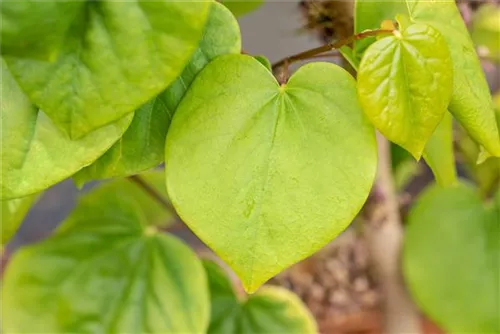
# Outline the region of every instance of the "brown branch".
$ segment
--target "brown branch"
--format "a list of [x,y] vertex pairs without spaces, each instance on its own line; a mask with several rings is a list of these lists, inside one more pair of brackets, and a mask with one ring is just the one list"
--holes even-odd
[[128,177],[128,180],[136,184],[161,205],[162,207],[173,215],[176,222],[172,225],[163,230],[170,231],[175,231],[180,229],[180,228],[185,226],[182,221],[182,220],[178,215],[175,209],[171,203],[166,199],[155,189],[151,186],[142,178],[138,175],[133,175]]
[[323,53],[334,50],[338,49],[355,41],[370,37],[376,36],[384,34],[390,34],[394,33],[394,30],[379,29],[377,30],[368,30],[337,41],[333,43],[329,43],[316,48],[311,49],[285,58],[279,61],[272,65],[273,71],[281,67],[286,66],[298,61],[303,60],[309,59]]
[[375,274],[383,295],[383,308],[385,320],[385,328],[384,333],[391,334],[409,334],[420,333],[419,314],[405,287],[401,273],[400,260],[404,233],[399,210],[398,200],[394,185],[391,163],[390,144],[382,135],[377,134],[379,157],[377,178],[374,188],[374,192],[369,201],[368,219],[365,228],[365,236],[372,258]]

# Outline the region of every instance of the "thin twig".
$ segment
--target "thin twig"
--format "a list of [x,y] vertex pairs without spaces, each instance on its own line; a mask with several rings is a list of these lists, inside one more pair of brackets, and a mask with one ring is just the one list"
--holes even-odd
[[384,334],[409,334],[420,333],[420,326],[419,315],[405,287],[401,273],[400,260],[403,238],[403,228],[399,211],[399,206],[392,174],[390,144],[382,135],[377,133],[379,156],[378,172],[373,194],[369,204],[372,210],[368,212],[369,216],[365,229],[365,235],[372,259],[376,277],[383,294],[383,303],[385,322]]
[[272,65],[273,71],[283,66],[287,66],[297,61],[309,59],[323,53],[341,48],[343,46],[350,44],[355,41],[369,37],[372,37],[384,34],[390,34],[394,33],[394,30],[380,29],[376,30],[368,30],[337,41],[333,43],[329,43],[316,48],[311,49],[285,58],[279,61]]
[[168,226],[165,230],[170,231],[178,230],[182,227],[184,227],[182,220],[178,215],[175,209],[171,203],[166,199],[155,189],[146,182],[143,178],[138,175],[133,175],[128,177],[128,180],[135,183],[149,195],[153,198],[165,209],[173,215],[176,222],[172,225]]
[[176,212],[172,204],[167,200],[158,192],[138,175],[133,175],[127,178],[138,185],[146,192],[152,197],[167,210],[175,213]]

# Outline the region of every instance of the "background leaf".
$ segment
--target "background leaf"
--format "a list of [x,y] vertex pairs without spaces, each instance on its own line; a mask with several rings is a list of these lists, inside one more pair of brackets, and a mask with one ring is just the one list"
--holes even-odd
[[0,169],[0,194],[2,199],[10,199],[30,195],[45,189],[63,180],[94,161],[121,137],[129,125],[132,119],[131,115],[119,121],[94,131],[78,140],[72,140],[66,135],[58,130],[49,118],[44,113],[33,106],[21,90],[2,60],[1,64],[2,78],[0,90],[2,98],[0,102],[1,137],[0,158],[2,162]]
[[211,297],[211,319],[208,334],[225,334],[242,333],[249,334],[272,333],[295,333],[299,334],[317,333],[316,325],[312,316],[297,296],[282,287],[266,286],[244,300],[240,302],[234,292],[230,282],[222,269],[214,262],[205,260],[203,262],[208,278]]
[[500,313],[500,303],[498,297],[500,291],[498,266],[500,262],[500,196],[486,208],[474,189],[461,183],[459,186],[444,188],[433,186],[420,197],[408,217],[408,228],[406,232],[404,252],[404,274],[412,295],[421,308],[446,331],[452,333],[495,333],[500,332],[498,317]]
[[40,107],[52,120],[57,127],[69,134],[72,139],[79,138],[98,128],[117,120],[132,112],[159,93],[175,80],[190,58],[200,40],[211,2],[147,1],[132,1],[120,2],[109,0],[85,1],[85,8],[74,18],[62,44],[63,48],[55,62],[45,62],[22,58],[7,57],[7,62],[14,75],[33,103]]
[[483,51],[488,56],[495,61],[500,62],[500,7],[496,6],[493,4],[483,4],[474,15],[472,21],[471,35],[475,45]]
[[447,112],[430,138],[426,145],[423,155],[426,162],[432,170],[438,184],[442,186],[449,186],[455,184],[457,181],[453,141],[453,120],[450,114]]
[[23,248],[14,254],[5,273],[2,288],[2,332],[25,332],[80,333],[85,332],[126,333],[200,333],[207,330],[209,319],[209,298],[204,270],[200,262],[189,248],[174,237],[157,233],[147,209],[141,206],[136,198],[105,187],[89,193],[80,199],[77,207],[53,237],[34,245]]
[[346,71],[335,65],[327,63],[315,63],[304,66],[293,75],[285,86],[279,86],[271,73],[254,58],[243,55],[227,55],[219,57],[206,66],[192,84],[174,117],[167,137],[166,152],[167,189],[173,204],[185,223],[227,263],[232,267],[242,280],[246,290],[252,292],[268,279],[290,265],[312,254],[344,230],[361,208],[373,183],[376,167],[376,146],[373,129],[363,115],[355,95],[355,81]]
[[401,32],[402,37],[393,35],[381,39],[371,45],[364,54],[358,74],[358,96],[365,113],[374,125],[385,137],[409,151],[416,159],[420,158],[426,144],[445,113],[451,96],[452,88],[452,66],[446,42],[436,30],[426,24],[412,24]]
[[165,143],[166,135],[170,125],[171,119],[179,103],[182,99],[187,89],[196,76],[208,62],[220,55],[241,52],[241,41],[238,23],[229,10],[219,3],[214,3],[211,8],[209,16],[202,39],[193,56],[181,75],[163,92],[137,110],[131,125],[122,138],[95,163],[76,174],[74,178],[79,185],[91,180],[132,175],[160,164],[164,159]]
[[245,15],[255,10],[261,6],[264,2],[263,0],[252,0],[246,1],[230,0],[222,0],[223,4],[237,17]]
[[65,0],[54,1],[48,0],[44,1],[25,0],[21,1],[3,1],[0,7],[0,20],[2,23],[0,28],[1,54],[25,58],[31,58],[52,61],[57,58],[63,40],[72,21],[75,17],[83,8],[85,1],[63,1]]
[[11,200],[1,201],[1,247],[5,246],[10,239],[14,236],[22,222],[24,218],[38,197],[38,195],[33,195],[25,197]]

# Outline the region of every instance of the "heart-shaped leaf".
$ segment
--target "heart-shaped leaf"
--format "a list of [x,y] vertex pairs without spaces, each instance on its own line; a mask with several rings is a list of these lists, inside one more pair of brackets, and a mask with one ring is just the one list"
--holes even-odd
[[11,200],[1,201],[1,242],[0,246],[4,246],[14,235],[18,229],[29,210],[38,197],[38,195],[33,195],[25,197],[13,199]]
[[[79,138],[91,131],[117,120],[132,112],[162,91],[180,74],[194,51],[201,37],[211,2],[207,1],[123,1],[103,0],[99,1],[86,1],[84,6],[74,18],[65,36],[59,56],[54,62],[46,62],[23,58],[7,57],[7,62],[14,75],[33,103],[45,111],[57,127],[68,133],[71,138]],[[59,2],[61,7],[65,2]]]
[[355,80],[344,70],[330,63],[315,63],[304,66],[294,74],[286,85],[280,86],[269,71],[254,58],[244,55],[227,55],[214,59],[196,78],[174,116],[167,138],[166,151],[167,190],[178,213],[195,233],[235,270],[247,290],[253,292],[265,281],[285,268],[312,254],[334,238],[351,222],[365,201],[374,180],[377,156],[374,132],[362,113],[356,95]]
[[[409,16],[413,22],[429,24],[442,34],[448,46],[453,66],[453,92],[449,109],[454,116],[464,127],[476,142],[482,145],[494,156],[500,156],[500,138],[498,129],[495,123],[489,88],[469,34],[458,9],[455,0],[429,1],[421,0],[395,0],[382,2],[367,0],[356,0],[355,11],[356,33],[366,29],[377,29],[383,20],[394,18],[396,14],[404,14]],[[366,48],[366,44],[360,43],[359,51]]]
[[463,184],[454,187],[442,188],[434,185],[422,195],[410,212],[404,250],[404,273],[411,292],[419,306],[443,328],[450,333],[500,333],[499,315],[500,311],[499,295],[500,249],[500,190],[494,201],[485,207],[474,188]]
[[7,55],[51,61],[56,59],[65,35],[72,21],[86,2],[81,0],[63,1],[59,1],[47,0],[43,1],[29,0],[21,1],[4,1],[0,7],[0,20],[2,23],[0,27],[0,35],[1,51],[2,55]]
[[224,272],[215,262],[204,260],[203,263],[208,277],[211,300],[211,319],[208,334],[225,334],[242,333],[249,334],[272,333],[285,333],[310,334],[317,333],[316,324],[312,316],[297,296],[283,288],[268,286],[262,288],[256,293],[250,296],[245,300],[240,301],[235,294],[231,284]]
[[362,106],[367,116],[378,130],[386,137],[409,151],[415,158],[420,159],[426,143],[433,133],[446,111],[450,100],[452,89],[452,66],[446,42],[437,30],[425,24],[412,24],[400,33],[380,39],[369,47],[364,54],[358,74],[358,95]]
[[7,199],[21,197],[41,191],[66,178],[93,162],[121,137],[129,125],[132,119],[132,114],[119,121],[94,131],[78,140],[72,140],[65,134],[58,130],[49,118],[44,113],[33,106],[14,80],[2,59],[0,63],[2,76],[1,85],[2,98],[0,102],[1,131],[0,156],[0,198]]
[[136,111],[133,122],[124,135],[117,143],[92,165],[84,169],[74,176],[74,180],[79,184],[98,179],[131,175],[153,167],[161,163],[164,157],[166,135],[169,128],[172,116],[190,84],[207,63],[219,55],[234,53],[240,53],[241,47],[240,31],[236,19],[222,4],[214,3],[211,8],[209,17],[207,22],[202,40],[190,61],[179,78],[163,92]]
[[209,322],[209,298],[206,278],[202,264],[188,247],[174,237],[157,233],[154,225],[156,220],[148,212],[149,206],[143,206],[131,193],[123,194],[106,185],[81,198],[77,207],[53,237],[32,246],[28,246],[15,253],[6,270],[2,286],[2,331],[8,333],[200,333],[206,332]]

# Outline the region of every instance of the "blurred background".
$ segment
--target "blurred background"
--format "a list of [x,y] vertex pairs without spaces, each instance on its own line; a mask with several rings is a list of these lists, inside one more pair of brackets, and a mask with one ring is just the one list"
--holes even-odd
[[[363,218],[359,217],[343,234],[314,256],[296,265],[272,280],[268,284],[277,284],[292,290],[301,297],[318,321],[321,333],[343,334],[366,333],[381,333],[380,295],[377,289],[377,284],[370,272],[370,258],[363,236],[361,225]],[[352,30],[352,3],[348,1],[275,1],[268,1],[255,11],[239,18],[244,50],[253,55],[265,55],[272,63],[282,58],[323,44],[329,40],[348,36]],[[20,229],[7,248],[10,253],[23,244],[32,243],[47,236],[71,212],[78,194],[92,188],[92,183],[79,191],[71,180],[67,180],[47,190],[30,212]],[[495,11],[499,13],[499,1],[460,1],[459,6],[465,21],[471,31],[493,94],[500,90],[500,73],[498,63],[500,59],[500,20],[496,32],[487,27],[482,27],[484,15]],[[393,146],[393,164],[403,217],[415,197],[433,178],[431,172],[423,162],[417,163],[402,150]],[[461,130],[457,129],[457,165],[460,176],[485,183],[484,187],[498,185],[500,170],[494,168],[490,171],[479,171],[472,168],[460,138]],[[209,250],[184,226],[174,231],[202,254]],[[441,333],[440,329],[424,318],[423,323],[426,333]],[[342,58],[325,58],[324,61],[333,61],[342,64]]]

